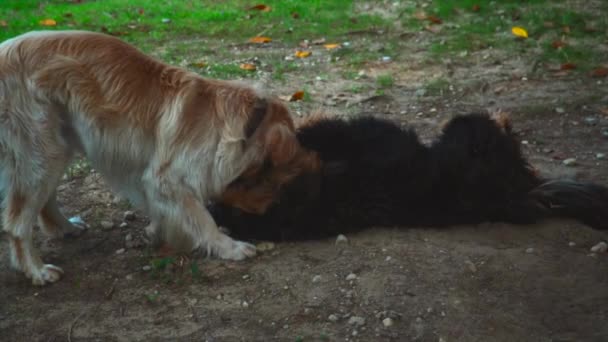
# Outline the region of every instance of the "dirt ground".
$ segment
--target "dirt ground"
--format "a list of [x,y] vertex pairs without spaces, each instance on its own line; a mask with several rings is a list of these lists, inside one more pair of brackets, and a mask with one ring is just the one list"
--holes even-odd
[[[591,254],[589,248],[608,236],[576,222],[557,219],[526,227],[497,223],[436,229],[383,227],[348,236],[348,243],[336,245],[335,239],[300,243],[281,243],[245,262],[227,262],[196,257],[178,258],[174,264],[143,269],[153,260],[165,260],[141,242],[147,217],[136,209],[136,218],[120,228],[127,206],[108,191],[99,175],[94,173],[68,180],[59,189],[59,199],[67,215],[80,215],[92,227],[80,237],[61,241],[47,241],[39,233],[36,240],[46,261],[63,267],[66,275],[57,283],[43,288],[31,286],[30,281],[9,269],[6,238],[0,241],[0,341],[17,341],[414,341],[608,341],[608,254]],[[405,37],[402,42],[403,60],[370,62],[361,67],[356,80],[340,77],[340,64],[330,63],[322,52],[316,53],[284,82],[267,82],[265,86],[280,95],[290,94],[305,84],[311,95],[311,101],[290,103],[297,116],[319,107],[341,115],[372,114],[415,126],[426,140],[435,136],[437,125],[453,114],[500,108],[512,112],[515,128],[531,161],[545,176],[581,178],[608,185],[608,161],[596,155],[608,152],[608,79],[594,79],[582,74],[560,75],[537,73],[521,59],[503,59],[492,51],[469,55],[466,60],[428,63],[415,47],[417,37]],[[293,53],[279,44],[265,48],[246,45],[233,47],[235,59],[241,56]],[[382,93],[344,91],[354,84],[376,88],[375,75],[391,73],[395,83]],[[449,81],[440,91],[424,91],[425,85],[437,77]],[[368,44],[374,36],[352,36],[352,45]],[[563,159],[577,158],[576,166],[564,166]],[[114,228],[102,229],[101,221],[114,221]],[[393,325],[383,326],[388,317]]]

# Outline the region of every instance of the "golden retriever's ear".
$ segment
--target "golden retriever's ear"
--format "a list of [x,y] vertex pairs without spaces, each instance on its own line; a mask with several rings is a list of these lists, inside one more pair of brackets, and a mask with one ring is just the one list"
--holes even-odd
[[257,99],[245,125],[244,132],[246,140],[247,139],[251,138],[257,130],[261,125],[265,118],[267,112],[268,106],[267,101],[263,99]]

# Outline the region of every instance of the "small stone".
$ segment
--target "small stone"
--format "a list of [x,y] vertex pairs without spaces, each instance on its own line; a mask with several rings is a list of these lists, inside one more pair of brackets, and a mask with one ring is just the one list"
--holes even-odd
[[123,248],[116,250],[116,252],[114,253],[118,254],[122,254],[126,251],[125,248]]
[[603,130],[602,132],[602,136],[605,138],[608,138],[608,130]]
[[385,259],[386,262],[390,262],[392,259],[392,257],[391,256],[387,256]]
[[102,229],[105,230],[109,230],[113,228],[114,227],[114,223],[110,221],[101,221],[100,224]]
[[608,250],[608,245],[606,242],[602,241],[600,242],[592,247],[591,247],[590,251],[593,253],[606,253]]
[[534,251],[534,248],[530,247],[531,248],[528,248],[524,251],[528,254],[534,253],[535,249]]
[[132,211],[126,211],[123,216],[125,221],[130,221],[135,220],[136,216],[134,212]]
[[125,279],[128,280],[132,280],[133,278],[134,277],[130,274],[126,276]]
[[133,239],[133,238],[132,234],[127,234],[125,237],[125,241],[128,242],[132,241]]
[[549,148],[545,148],[541,151],[544,153],[549,154],[547,153],[551,153],[555,150]]
[[118,226],[121,228],[126,228],[128,227],[128,223],[127,222],[123,222]]
[[289,328],[289,325],[285,324],[283,327],[284,330],[285,328],[285,330]]
[[576,245],[577,244],[573,241],[570,241],[568,244],[569,247],[575,247]]
[[575,166],[577,162],[577,159],[575,158],[568,158],[564,160],[563,161],[562,163],[566,166]]
[[466,260],[465,263],[471,272],[474,273],[477,271],[477,267],[476,266],[472,261],[468,260]]
[[415,92],[415,96],[420,97],[422,97],[426,95],[426,89],[422,88],[421,89],[417,89]]
[[216,297],[217,300],[222,300],[223,298],[222,294],[218,294]]
[[171,22],[171,19],[167,18],[162,18],[162,23],[166,24]]
[[337,245],[342,244],[346,244],[348,243],[348,239],[345,235],[341,234],[337,236],[335,244]]
[[393,325],[394,323],[392,319],[388,317],[386,318],[382,321],[382,322],[385,327],[389,327]]
[[149,271],[153,268],[149,265],[146,265],[142,267],[142,270],[145,271]]
[[357,275],[353,273],[349,273],[351,274],[347,275],[346,279],[347,281],[351,281],[357,279]]
[[334,314],[330,314],[328,318],[328,320],[332,322],[336,322],[338,319],[338,317]]
[[556,109],[555,107],[555,112],[561,114],[565,113],[565,109],[561,107],[557,107]]
[[383,56],[382,59],[383,62],[389,62],[393,59],[389,56]]
[[586,117],[585,119],[584,117],[584,122],[588,125],[593,126],[597,124],[598,123],[598,119],[594,117]]
[[249,307],[249,303],[247,301],[243,301],[241,305],[243,306],[241,307],[247,308]]
[[353,325],[362,326],[365,324],[365,318],[357,316],[353,316],[349,318],[348,323],[349,325]]
[[249,279],[250,276],[248,275],[244,275],[243,274],[242,279],[245,280]]
[[603,153],[596,153],[595,157],[600,160],[605,159],[606,155]]
[[357,336],[358,334],[357,330],[353,330],[351,334],[353,335],[351,336]]
[[312,279],[313,284],[314,283],[317,283],[321,281],[321,276],[319,275],[315,275]]

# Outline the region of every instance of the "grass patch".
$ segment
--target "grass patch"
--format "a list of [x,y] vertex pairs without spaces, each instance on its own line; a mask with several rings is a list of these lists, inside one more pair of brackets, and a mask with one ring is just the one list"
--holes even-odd
[[[335,0],[329,1],[315,0],[305,1],[285,0],[269,0],[264,3],[272,8],[268,13],[248,9],[256,3],[243,0],[226,1],[198,0],[175,0],[165,1],[133,0],[127,1],[119,0],[90,1],[77,3],[55,0],[40,1],[36,0],[2,0],[0,11],[0,20],[6,21],[6,27],[0,27],[0,41],[31,30],[48,29],[82,29],[117,34],[130,41],[150,40],[154,41],[165,40],[175,37],[210,37],[232,41],[242,41],[261,33],[276,40],[290,42],[321,37],[332,39],[351,31],[385,26],[389,23],[378,16],[362,13],[355,13],[353,0]],[[41,26],[39,22],[47,18],[55,20],[58,25],[51,27]]]
[[388,88],[393,86],[394,84],[394,80],[392,76],[387,74],[385,75],[379,75],[376,80],[376,83],[382,88]]

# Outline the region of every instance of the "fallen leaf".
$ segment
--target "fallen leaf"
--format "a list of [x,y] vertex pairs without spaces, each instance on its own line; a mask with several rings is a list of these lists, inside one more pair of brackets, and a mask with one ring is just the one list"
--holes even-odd
[[267,43],[272,41],[272,39],[268,37],[261,36],[257,36],[250,39],[250,42],[257,43]]
[[301,58],[305,58],[309,57],[312,53],[311,51],[296,51],[295,54],[296,57]]
[[55,20],[51,19],[44,19],[39,22],[41,26],[56,26],[57,24]]
[[568,26],[564,26],[562,29],[563,32],[566,33],[570,33],[570,27]]
[[426,30],[436,34],[440,32],[441,30],[442,29],[438,26],[432,26],[430,25],[425,27]]
[[74,15],[70,12],[67,12],[66,14],[65,12],[63,16],[66,18],[72,18],[73,16]]
[[0,27],[7,27],[8,25],[7,21],[3,20],[0,20]]
[[336,49],[336,48],[340,47],[340,44],[332,43],[328,43],[330,44],[324,44],[324,47],[329,50]]
[[304,91],[300,91],[297,91],[291,95],[285,96],[280,96],[281,99],[285,101],[291,102],[301,100],[304,98]]
[[240,68],[244,70],[253,71],[257,70],[256,69],[256,66],[254,64],[248,63],[242,63],[241,65],[240,63]]
[[291,14],[292,18],[297,19],[301,16],[296,12],[294,12]]
[[592,77],[604,77],[608,76],[608,68],[603,67],[599,67],[595,69],[591,72]]
[[268,6],[264,4],[259,4],[254,6],[248,9],[251,10],[257,10],[265,12],[267,12],[271,11],[271,7]]
[[567,44],[565,42],[560,40],[557,40],[552,42],[552,47],[556,49],[558,49],[563,47]]
[[196,61],[198,62],[194,62],[190,65],[200,68],[206,67],[207,63],[203,61]]
[[547,28],[551,28],[555,27],[555,24],[551,21],[544,21],[543,24],[544,27]]
[[439,18],[435,16],[432,15],[427,17],[428,20],[435,24],[441,24],[442,22],[443,21]]
[[524,28],[515,26],[517,27],[512,27],[512,30],[511,30],[514,35],[521,38],[528,38],[528,34],[527,32]]
[[418,11],[414,13],[414,17],[417,19],[422,20],[426,20],[427,18],[427,16],[425,12],[423,11]]
[[318,39],[313,40],[312,39],[311,44],[316,45],[324,44],[326,41],[326,39],[324,38],[320,38]]
[[472,11],[474,12],[478,12],[480,10],[480,6],[476,4],[472,6]]
[[571,70],[576,69],[576,65],[573,63],[565,63],[560,66],[561,71],[562,70]]
[[140,9],[142,8],[138,9],[138,14],[143,15],[144,13],[144,9]]

